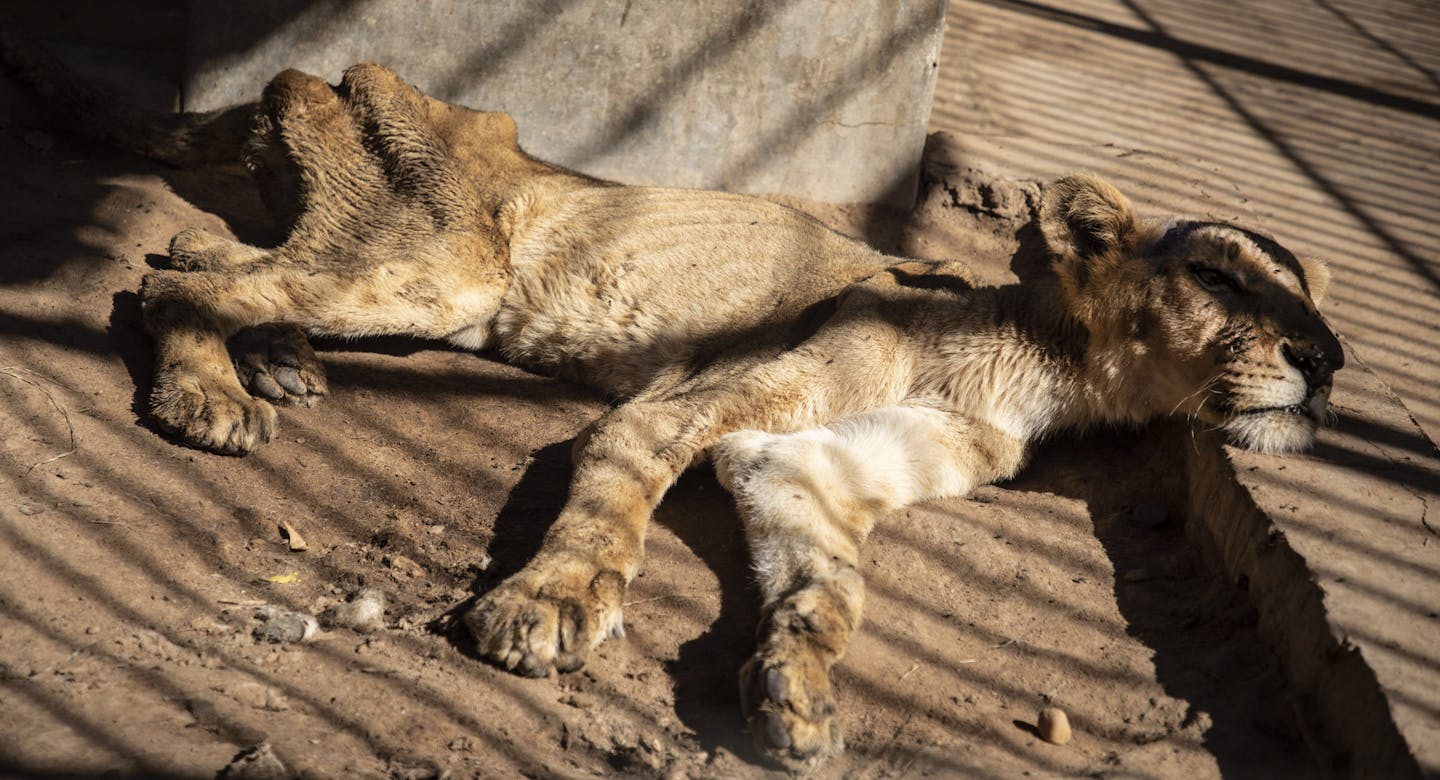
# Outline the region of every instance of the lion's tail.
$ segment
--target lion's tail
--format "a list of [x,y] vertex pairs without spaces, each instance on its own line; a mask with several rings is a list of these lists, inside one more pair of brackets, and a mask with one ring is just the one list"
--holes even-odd
[[210,112],[163,114],[143,111],[113,97],[71,69],[32,36],[8,14],[0,10],[0,65],[40,99],[40,105],[58,124],[95,139],[148,157],[182,167],[212,162],[240,161],[243,146],[251,131],[257,106],[253,103]]

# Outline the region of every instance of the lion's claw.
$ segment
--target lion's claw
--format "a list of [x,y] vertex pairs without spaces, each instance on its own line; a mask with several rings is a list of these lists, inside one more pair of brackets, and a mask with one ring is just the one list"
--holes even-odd
[[241,383],[252,395],[288,405],[311,406],[328,391],[324,368],[303,334],[298,329],[288,325],[268,325],[244,330],[232,339],[230,346],[236,374]]

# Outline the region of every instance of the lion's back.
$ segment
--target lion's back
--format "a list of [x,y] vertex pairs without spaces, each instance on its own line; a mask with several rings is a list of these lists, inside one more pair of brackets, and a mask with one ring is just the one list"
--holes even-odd
[[693,360],[698,350],[711,351],[740,343],[765,343],[782,338],[808,309],[897,261],[788,208],[752,197],[700,191],[626,187],[593,187],[567,193],[537,195],[520,206],[511,245],[514,279],[494,323],[495,338],[509,359],[539,369],[565,373],[618,395],[632,394],[662,371]]

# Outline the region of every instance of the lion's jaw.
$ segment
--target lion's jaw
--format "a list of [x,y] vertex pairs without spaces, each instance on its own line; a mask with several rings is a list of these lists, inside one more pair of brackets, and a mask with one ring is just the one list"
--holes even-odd
[[1237,446],[1250,450],[1269,453],[1286,453],[1306,450],[1313,444],[1319,425],[1328,413],[1329,385],[1307,390],[1303,378],[1294,383],[1274,384],[1261,397],[1235,398],[1222,427],[1228,439]]

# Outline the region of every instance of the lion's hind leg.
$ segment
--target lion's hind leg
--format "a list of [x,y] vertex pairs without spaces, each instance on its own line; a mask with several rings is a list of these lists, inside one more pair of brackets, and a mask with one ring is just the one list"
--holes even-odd
[[[285,323],[271,323],[241,330],[229,340],[228,349],[239,381],[251,395],[281,404],[311,406],[328,392],[324,369],[305,334],[296,326]],[[264,264],[278,262],[271,251],[215,235],[199,228],[187,228],[172,238],[169,251],[170,267],[182,271],[230,271],[243,272]]]
[[268,402],[254,397],[241,385],[224,340],[240,327],[227,327],[215,315],[213,303],[230,292],[232,275],[206,271],[185,272],[163,271],[145,275],[141,289],[143,323],[155,341],[155,371],[150,398],[151,415],[160,427],[195,446],[226,454],[244,453],[272,438],[276,425],[276,412]]
[[[510,281],[507,237],[493,225],[497,194],[482,198],[463,180],[447,143],[434,132],[420,94],[378,66],[358,66],[348,71],[340,90],[298,71],[284,71],[267,86],[248,160],[272,208],[291,230],[283,245],[267,251],[191,229],[176,236],[172,246],[176,269],[147,275],[141,290],[145,324],[157,342],[152,410],[159,425],[195,446],[227,453],[244,453],[273,436],[276,415],[269,401],[307,404],[326,391],[325,375],[302,333],[348,337],[399,335],[455,340],[476,348],[487,341],[489,324]],[[267,327],[236,339],[233,361],[224,342],[246,328]]]
[[713,455],[719,480],[734,496],[743,522],[764,604],[757,651],[741,671],[742,704],[758,748],[789,768],[803,768],[843,748],[829,670],[843,655],[860,621],[865,586],[858,569],[859,551],[877,518],[919,499],[967,493],[975,484],[996,478],[996,464],[1013,471],[1021,450],[1012,440],[977,441],[974,429],[952,414],[922,407],[889,405],[823,427],[785,434],[743,430],[722,438]]

